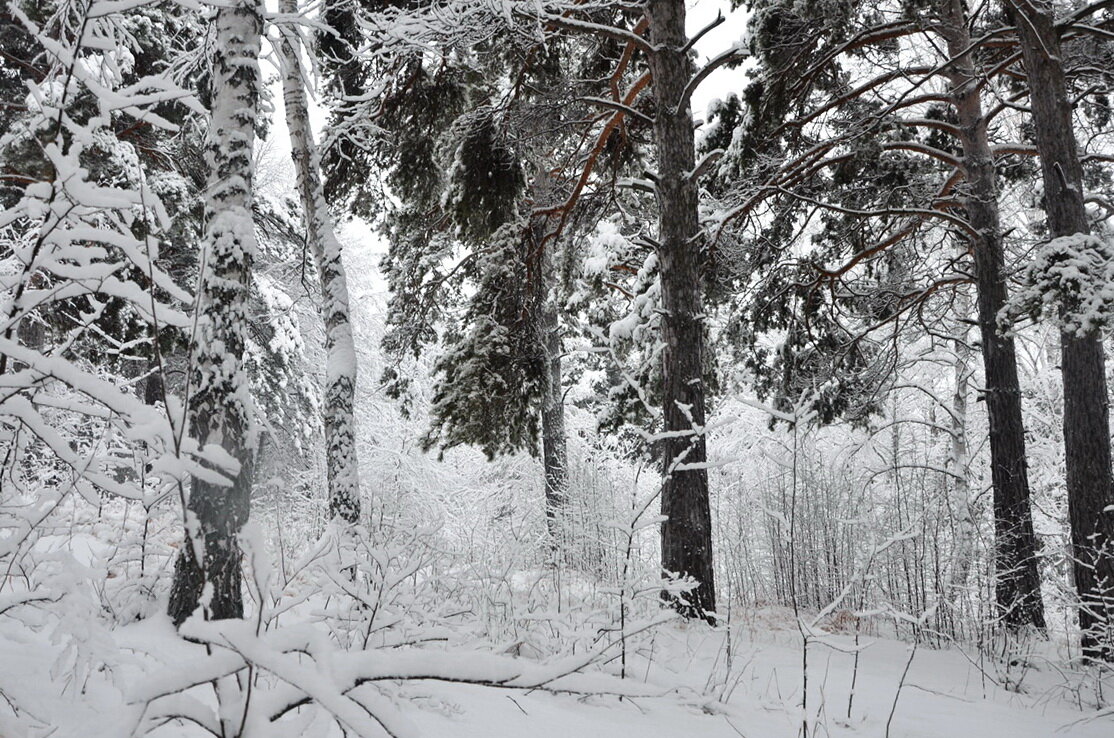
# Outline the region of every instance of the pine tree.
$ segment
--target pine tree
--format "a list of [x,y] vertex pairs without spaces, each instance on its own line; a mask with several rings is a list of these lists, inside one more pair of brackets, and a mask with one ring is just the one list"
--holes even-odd
[[[1114,481],[1112,477],[1108,395],[1103,337],[1097,328],[1065,326],[1061,334],[1061,367],[1064,391],[1064,436],[1074,579],[1080,602],[1079,615],[1084,653],[1090,657],[1114,660],[1114,645],[1107,634],[1114,619]],[[1084,199],[1083,175],[1063,58],[1063,47],[1052,4],[1045,0],[1011,3],[1006,7],[1018,33],[1044,187],[1043,203],[1053,239],[1075,239],[1076,251],[1094,249]]]
[[[391,246],[384,265],[392,293],[388,333],[383,344],[400,365],[409,355],[440,348],[429,430],[422,442],[427,450],[474,445],[490,457],[525,450],[537,453],[540,440],[548,529],[555,535],[568,492],[556,247],[560,242],[558,218],[538,211],[553,207],[568,184],[549,181],[547,161],[526,171],[534,150],[553,149],[552,134],[530,131],[545,120],[532,110],[538,83],[552,72],[557,54],[479,10],[506,44],[484,37],[469,45],[470,29],[439,28],[437,19],[424,19],[451,51],[433,65],[406,45],[378,58],[361,59],[351,51],[359,44],[354,17],[374,12],[371,7],[335,4],[328,15],[343,26],[332,43],[335,133],[326,159],[329,187],[364,215],[378,215]],[[350,177],[354,158],[381,173],[396,202],[389,201],[364,179]],[[392,394],[406,402],[409,378],[394,366],[383,375]],[[369,109],[354,92],[373,78],[385,85],[385,94]],[[370,135],[353,123],[366,116],[390,136]],[[513,79],[517,92],[506,99],[497,90]],[[536,109],[554,111],[552,104],[542,99]]]
[[[805,284],[808,300],[843,302],[836,294],[850,295],[851,306],[836,310],[838,324],[863,311],[860,298],[864,285],[849,280],[896,249],[913,278],[894,293],[887,309],[865,325],[846,324],[854,338],[841,344],[861,348],[872,330],[922,306],[925,300],[963,278],[954,274],[954,261],[932,249],[918,256],[937,224],[953,227],[972,247],[989,421],[996,532],[997,598],[1002,621],[1009,627],[1044,626],[1026,463],[1020,387],[1013,339],[1000,331],[997,317],[1007,298],[1004,242],[998,209],[999,174],[988,138],[992,117],[982,111],[982,64],[988,52],[972,39],[971,20],[963,3],[927,2],[903,3],[892,21],[876,6],[864,4],[826,4],[821,23],[812,23],[793,3],[762,2],[752,19],[753,43],[763,73],[744,95],[754,122],[738,145],[761,184],[744,193],[776,209],[766,230],[779,244],[796,235],[795,219],[813,207],[825,213],[822,243],[833,245],[815,263],[812,277],[772,279],[774,292],[786,292],[785,283]],[[932,66],[921,56],[903,55],[902,40],[923,34],[944,41],[946,63]],[[858,60],[880,53],[893,65],[880,71]],[[804,310],[809,333],[825,335],[810,311]],[[836,401],[825,409],[844,415],[850,404]],[[937,77],[948,84],[943,95],[931,90]]]
[[663,439],[660,446],[663,480],[661,492],[662,526],[662,567],[668,572],[694,578],[697,583],[684,602],[674,603],[682,614],[714,622],[716,606],[705,432],[704,333],[703,281],[701,271],[701,238],[695,156],[694,127],[689,96],[694,70],[688,55],[684,0],[649,0],[646,6],[651,44],[647,57],[653,85],[655,149],[658,169],[654,181],[659,211],[655,249],[658,255],[663,314],[661,318]]
[[1006,303],[1007,293],[1004,246],[998,207],[997,174],[987,132],[988,122],[982,110],[979,76],[974,64],[968,14],[963,0],[942,0],[940,8],[940,28],[952,60],[949,73],[950,91],[963,158],[962,201],[972,235],[979,324],[990,429],[991,468],[994,497],[996,596],[1001,618],[1012,628],[1030,625],[1044,631],[1045,623],[1037,564],[1038,549],[1032,521],[1019,376],[1013,338],[1002,334],[997,318]]

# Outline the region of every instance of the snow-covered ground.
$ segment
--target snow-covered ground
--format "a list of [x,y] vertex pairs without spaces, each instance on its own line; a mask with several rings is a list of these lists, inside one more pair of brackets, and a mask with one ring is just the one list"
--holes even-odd
[[[392,707],[408,734],[438,738],[670,738],[674,736],[790,738],[802,732],[800,633],[758,620],[753,628],[732,632],[729,655],[726,629],[678,625],[664,626],[629,656],[623,689],[629,696],[568,694],[480,686],[422,679],[396,685],[390,691]],[[1070,674],[1052,660],[1031,656],[1011,673],[1023,680],[1017,692],[1000,687],[1001,667],[955,649],[938,650],[882,638],[861,637],[856,674],[853,637],[834,634],[809,644],[809,735],[926,738],[1051,738],[1058,736],[1109,738],[1114,735],[1114,713],[1094,709],[1097,685],[1093,674]],[[6,632],[0,640],[0,691],[22,713],[19,717],[0,709],[0,734],[6,738],[40,736],[94,738],[132,735],[141,714],[135,696],[175,679],[175,670],[200,674],[201,647],[178,639],[161,615],[93,638],[75,629],[73,641]],[[153,731],[151,736],[205,736],[200,728],[175,722]],[[307,720],[300,736],[340,735],[327,720]],[[566,683],[580,690],[593,679],[589,674]],[[193,690],[200,706],[212,702],[201,687]],[[422,654],[420,664],[438,658],[436,652]],[[848,719],[848,702],[853,681],[856,691]],[[600,675],[599,685],[620,684]],[[401,652],[395,648],[382,658],[395,658]],[[1107,701],[1114,684],[1107,675]],[[476,668],[483,672],[482,657],[476,657]],[[332,663],[333,676],[344,670]]]
[[[725,667],[724,630],[665,628],[655,637],[653,658],[636,657],[629,671],[648,688],[660,687],[663,697],[627,698],[508,693],[504,691],[452,685],[427,685],[415,691],[443,710],[416,710],[414,718],[428,736],[466,738],[483,737],[567,738],[574,736],[609,738],[669,738],[675,736],[774,738],[798,736],[801,729],[801,645],[796,631],[754,631],[735,636],[730,675]],[[838,635],[824,640],[842,650],[814,642],[810,645],[809,694],[812,731],[821,736],[883,736],[896,699],[889,735],[894,738],[1052,738],[1058,736],[1109,738],[1114,735],[1114,715],[1075,706],[1074,681],[1050,664],[1036,664],[1026,672],[1021,693],[1004,690],[982,675],[978,661],[956,650],[917,649],[898,697],[898,687],[910,655],[909,643],[862,637],[851,719],[846,716],[854,668],[854,638]],[[1095,696],[1093,677],[1082,687],[1083,699]],[[729,697],[724,703],[716,699],[726,679]]]

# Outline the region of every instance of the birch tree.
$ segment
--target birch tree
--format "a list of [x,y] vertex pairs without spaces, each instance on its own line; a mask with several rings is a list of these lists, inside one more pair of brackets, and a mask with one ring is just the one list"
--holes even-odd
[[168,613],[178,626],[201,605],[206,619],[242,618],[242,604],[239,533],[249,517],[252,476],[252,445],[251,403],[243,361],[248,318],[246,310],[256,243],[252,213],[253,151],[261,85],[259,64],[264,6],[254,0],[240,0],[217,10],[214,21],[214,55],[212,67],[211,114],[207,145],[208,181],[203,244],[200,257],[199,285],[195,311],[196,326],[191,340],[188,411],[191,435],[221,461],[205,473],[194,473],[186,506],[186,539],[177,560]]
[[[325,432],[330,513],[351,525],[359,519],[361,506],[355,435],[354,404],[357,369],[356,353],[349,313],[349,299],[346,275],[342,261],[342,252],[325,199],[320,174],[320,159],[310,125],[297,29],[291,26],[284,35],[280,45],[284,65],[283,88],[287,124],[308,245],[316,265],[320,281],[322,297],[321,309],[325,327],[327,361],[323,407],[323,420]],[[292,18],[298,13],[297,0],[282,0],[280,11]]]

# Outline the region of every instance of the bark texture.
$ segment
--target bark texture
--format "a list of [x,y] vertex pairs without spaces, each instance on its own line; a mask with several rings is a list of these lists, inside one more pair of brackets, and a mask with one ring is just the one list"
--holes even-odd
[[[541,420],[545,485],[546,518],[550,536],[558,549],[564,550],[568,543],[567,517],[568,491],[567,442],[563,401],[562,360],[563,346],[560,332],[558,312],[554,297],[549,293],[543,302],[540,318],[546,377]],[[547,272],[552,272],[552,265],[547,258]]]
[[693,75],[692,63],[684,49],[686,42],[684,0],[648,0],[646,7],[653,50],[648,54],[654,93],[654,135],[658,168],[656,188],[659,211],[657,252],[662,299],[662,395],[665,438],[661,444],[663,471],[661,510],[666,519],[662,526],[662,564],[665,571],[693,577],[698,583],[685,600],[672,602],[684,616],[714,620],[715,594],[705,436],[705,390],[703,382],[704,315],[697,189],[692,177],[695,159],[693,121],[685,89]]
[[[293,30],[285,33],[281,46],[284,68],[284,100],[298,192],[302,203],[307,241],[318,271],[322,294],[321,308],[325,331],[327,362],[323,408],[330,514],[350,524],[357,523],[361,510],[354,414],[357,361],[350,316],[350,304],[341,248],[326,204],[321,178],[320,159],[310,126],[304,81],[300,59],[300,43]],[[298,12],[297,0],[282,0],[281,11],[292,16]]]
[[243,617],[239,534],[249,515],[252,472],[250,398],[243,358],[248,321],[247,310],[252,264],[256,248],[252,210],[253,150],[261,82],[259,60],[264,6],[255,0],[243,0],[223,7],[216,13],[212,89],[212,106],[207,148],[208,175],[205,229],[196,309],[197,321],[192,340],[188,412],[191,435],[201,447],[214,446],[223,451],[218,471],[213,452],[208,454],[214,472],[193,477],[187,504],[186,538],[177,561],[168,610],[173,622],[178,626],[200,606],[209,620]]
[[[1061,335],[1061,365],[1064,394],[1064,432],[1068,505],[1072,543],[1074,578],[1080,601],[1079,616],[1085,655],[1114,659],[1114,645],[1111,629],[1114,618],[1114,510],[1105,511],[1114,504],[1114,483],[1112,479],[1109,417],[1104,354],[1101,335],[1097,330],[1082,336],[1065,330]],[[1052,5],[1044,0],[1028,0],[1007,6],[1019,38],[1028,85],[1036,142],[1041,162],[1045,209],[1052,238],[1091,232],[1083,199],[1082,166],[1073,127],[1072,108],[1063,66],[1059,33],[1055,26]]]
[[984,393],[989,421],[995,536],[996,596],[1000,619],[1011,629],[1030,625],[1044,631],[1045,621],[1037,562],[1038,546],[1032,521],[1020,387],[1014,341],[999,330],[997,318],[1007,299],[1003,241],[998,204],[997,174],[987,133],[980,95],[980,80],[969,52],[971,45],[964,0],[944,0],[942,29],[951,56],[957,60],[950,68],[951,96],[960,128],[965,179],[962,196],[967,218],[977,235],[971,238],[977,290],[977,309],[986,388]]

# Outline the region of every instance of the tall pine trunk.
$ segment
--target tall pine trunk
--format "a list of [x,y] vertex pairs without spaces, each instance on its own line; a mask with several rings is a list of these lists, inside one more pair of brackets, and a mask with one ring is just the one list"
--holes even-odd
[[664,437],[660,445],[663,467],[661,510],[666,519],[662,526],[662,565],[666,571],[695,578],[697,584],[684,601],[673,603],[684,616],[714,620],[715,594],[705,436],[705,390],[703,382],[704,317],[697,187],[692,175],[695,164],[693,117],[685,89],[693,76],[692,64],[686,51],[685,0],[649,0],[646,7],[653,50],[648,54],[654,94],[654,135],[658,169],[656,187],[659,215],[657,252],[662,304],[662,390]]
[[218,445],[233,463],[221,465],[220,472],[231,479],[219,482],[214,475],[194,476],[187,504],[186,539],[177,560],[168,611],[177,626],[202,605],[207,620],[243,617],[239,535],[250,514],[251,468],[249,389],[243,362],[251,272],[256,246],[252,213],[253,149],[261,83],[259,62],[264,6],[256,0],[242,0],[220,8],[216,15],[210,123],[207,147],[208,172],[205,234],[201,252],[195,329],[191,342],[188,409],[191,435],[201,446]]
[[1037,563],[1038,548],[1032,521],[1020,387],[1014,341],[999,331],[997,317],[1007,299],[1003,240],[998,207],[997,175],[980,98],[980,86],[970,51],[971,45],[964,0],[944,0],[942,31],[946,37],[949,53],[955,60],[950,69],[951,95],[960,130],[965,178],[962,195],[968,221],[977,235],[972,238],[980,336],[986,387],[984,397],[988,409],[995,532],[996,597],[1000,618],[1011,630],[1030,625],[1044,631],[1045,622]]
[[[326,462],[329,490],[329,514],[351,524],[358,522],[361,506],[355,432],[354,408],[357,368],[356,352],[350,318],[350,305],[341,248],[325,201],[320,172],[320,159],[310,126],[306,95],[300,60],[300,43],[292,28],[283,38],[281,52],[285,68],[283,85],[285,106],[298,191],[303,209],[307,241],[319,274],[322,294],[321,310],[325,329],[325,343],[327,356],[323,420],[326,442]],[[293,17],[298,11],[297,0],[282,0],[280,11]]]
[[[541,425],[544,499],[547,530],[553,550],[561,556],[568,556],[568,487],[567,440],[564,414],[562,361],[563,345],[560,329],[560,318],[555,289],[557,283],[556,262],[553,255],[554,241],[549,234],[550,218],[544,215],[533,215],[529,230],[531,260],[538,270],[532,285],[539,348],[543,365],[544,383],[540,421]],[[543,170],[537,174],[534,182],[535,198],[549,192],[549,175]]]
[[[1097,329],[1083,335],[1066,329],[1061,335],[1061,365],[1064,394],[1064,432],[1068,505],[1074,563],[1074,579],[1080,601],[1079,615],[1085,656],[1114,658],[1109,630],[1114,612],[1114,507],[1114,481],[1111,474],[1111,449],[1104,351],[1101,334]],[[1017,30],[1028,83],[1031,110],[1044,185],[1044,205],[1052,238],[1090,233],[1083,197],[1082,167],[1073,128],[1072,110],[1063,65],[1059,32],[1055,26],[1051,4],[1043,0],[1031,0],[1009,6],[1010,13]]]

